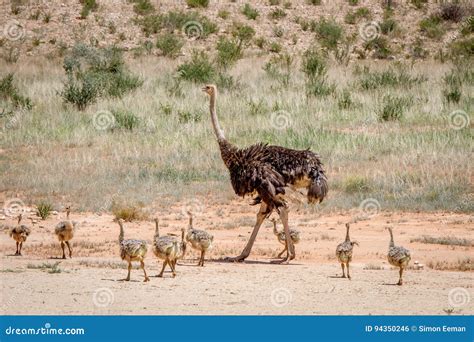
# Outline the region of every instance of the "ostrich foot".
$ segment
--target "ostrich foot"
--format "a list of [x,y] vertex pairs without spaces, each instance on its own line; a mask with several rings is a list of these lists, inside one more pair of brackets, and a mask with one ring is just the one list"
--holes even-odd
[[244,261],[246,258],[246,256],[238,255],[240,256],[234,257],[225,257],[224,260],[226,262],[244,262]]
[[144,282],[146,282],[150,281],[149,277],[146,277],[144,280]]

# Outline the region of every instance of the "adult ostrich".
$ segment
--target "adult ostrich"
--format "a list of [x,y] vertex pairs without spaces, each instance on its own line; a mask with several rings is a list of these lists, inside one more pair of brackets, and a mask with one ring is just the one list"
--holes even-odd
[[308,203],[320,203],[328,192],[327,180],[318,155],[308,150],[295,150],[277,146],[270,146],[261,142],[243,149],[238,148],[227,141],[219,124],[216,112],[216,105],[217,89],[215,85],[207,85],[201,89],[210,96],[210,111],[213,128],[220,148],[221,156],[230,173],[231,182],[236,195],[243,197],[247,195],[256,195],[253,204],[261,204],[253,231],[246,246],[239,256],[225,259],[229,261],[244,261],[249,255],[260,227],[266,218],[275,210],[279,215],[283,224],[285,233],[288,253],[285,259],[276,262],[280,263],[287,263],[295,257],[295,252],[289,229],[288,220],[289,207],[285,199],[285,187],[300,188],[307,188]]

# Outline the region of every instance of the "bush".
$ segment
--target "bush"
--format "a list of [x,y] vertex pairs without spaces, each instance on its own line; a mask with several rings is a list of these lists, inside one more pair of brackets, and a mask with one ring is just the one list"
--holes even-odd
[[444,87],[443,91],[443,95],[447,103],[459,103],[462,95],[462,87],[463,81],[462,77],[459,72],[455,68],[450,73],[446,74],[443,78]]
[[229,11],[225,10],[219,10],[218,13],[218,17],[225,20],[226,19],[229,17],[230,13]]
[[146,213],[144,212],[142,208],[136,205],[128,205],[113,203],[111,208],[116,220],[121,219],[122,219],[128,222],[131,222],[135,220],[139,220],[146,219],[147,217]]
[[352,6],[357,6],[359,2],[359,0],[348,0],[349,5]]
[[346,89],[339,95],[337,103],[338,104],[338,108],[342,110],[343,109],[351,109],[349,108],[353,107],[354,103],[351,97],[350,91]]
[[467,38],[455,41],[450,45],[451,55],[454,57],[470,57],[474,56],[474,37],[469,37],[471,38]]
[[163,55],[169,57],[174,58],[178,56],[184,44],[183,40],[174,34],[170,32],[159,35],[157,38],[156,47],[160,49]]
[[290,82],[294,62],[294,58],[289,54],[284,54],[280,55],[274,56],[265,64],[264,69],[267,75],[273,79],[277,80],[282,86],[288,86]]
[[203,51],[198,51],[196,50],[192,52],[191,60],[180,65],[179,65],[177,70],[181,79],[182,79],[199,83],[206,83],[212,81],[215,77],[217,73],[214,66],[209,59],[208,55]]
[[246,3],[242,9],[242,13],[249,19],[251,20],[255,20],[258,16],[259,14],[258,10],[252,7],[251,6],[250,4]]
[[337,43],[341,40],[343,33],[342,28],[333,20],[328,20],[324,19],[317,23],[314,29],[318,38],[321,40],[321,45],[329,49],[333,49],[337,48]]
[[344,181],[342,185],[343,188],[346,193],[354,193],[367,192],[371,190],[371,187],[369,182],[365,177],[359,176],[348,176]]
[[126,129],[131,131],[139,127],[140,123],[140,120],[133,112],[125,110],[112,110],[112,116],[113,114],[115,120],[115,124],[114,128]]
[[277,9],[274,9],[270,12],[269,17],[274,20],[278,20],[283,18],[286,17],[286,12],[283,10],[279,8],[275,8]]
[[399,87],[408,88],[414,85],[419,84],[426,81],[426,77],[422,76],[412,76],[407,73],[404,69],[390,69],[382,71],[377,71],[371,72],[368,68],[364,68],[362,73],[358,82],[361,88],[365,90],[371,90],[379,88],[388,86],[393,87]]
[[410,0],[411,3],[418,9],[419,9],[423,8],[426,3],[428,3],[428,0]]
[[405,111],[407,107],[411,106],[411,101],[405,98],[397,97],[389,95],[384,96],[382,106],[377,113],[378,116],[381,121],[392,121],[399,120],[402,118]]
[[380,25],[381,32],[386,35],[395,31],[397,24],[395,20],[391,18],[385,18]]
[[207,8],[209,4],[209,0],[186,0],[187,5],[192,8]]
[[[196,12],[180,11],[169,11],[168,13],[149,15],[137,19],[136,22],[141,26],[144,33],[148,35],[159,33],[162,29],[166,29],[171,32],[184,30],[187,33],[192,30],[198,30],[198,38],[205,38],[211,34],[217,32],[218,27],[214,22],[210,21],[207,17],[203,16]],[[191,26],[190,23],[199,23]]]
[[276,6],[280,4],[281,0],[269,0],[269,5],[272,6]]
[[368,50],[374,51],[373,57],[379,59],[385,59],[389,57],[392,53],[387,40],[383,37],[377,37],[374,39],[369,41],[364,44],[365,49]]
[[440,17],[436,15],[431,15],[431,16],[420,21],[420,28],[423,33],[430,38],[432,38],[436,39],[441,38],[444,34],[444,29],[442,25],[442,21]]
[[122,52],[116,48],[111,48],[99,49],[79,44],[74,47],[69,55],[65,57],[63,67],[67,76],[67,80],[64,85],[64,89],[60,94],[63,98],[65,102],[74,104],[79,110],[83,110],[88,105],[96,101],[98,97],[102,96],[109,97],[121,97],[127,93],[141,86],[143,82],[139,77],[131,74],[125,66]]
[[83,6],[81,12],[81,18],[84,19],[89,15],[91,11],[93,11],[97,10],[98,6],[96,0],[80,0],[80,2]]
[[134,9],[135,13],[139,14],[140,15],[145,15],[149,14],[155,10],[154,6],[150,3],[150,0],[133,0],[134,3],[135,1]]
[[441,4],[440,9],[439,15],[441,19],[448,21],[458,22],[461,21],[464,16],[466,11],[463,5],[457,2],[446,2]]
[[321,5],[321,0],[306,0],[306,1],[308,4],[317,6]]
[[314,49],[310,48],[304,53],[302,63],[302,70],[305,75],[306,81],[306,90],[307,96],[324,96],[328,95],[333,92],[335,88],[334,85],[328,84],[327,77],[327,69],[326,62],[322,56]]
[[240,49],[244,48],[243,47],[248,45],[253,38],[255,34],[255,30],[251,27],[247,25],[243,25],[238,23],[234,23],[232,30],[232,36],[236,39]]
[[223,68],[226,69],[233,65],[237,60],[241,58],[242,54],[241,48],[240,48],[238,43],[231,39],[223,37],[221,37],[218,42],[216,47],[217,51],[217,64]]
[[80,80],[76,80],[72,77],[68,77],[67,83],[66,81],[64,87],[60,94],[64,102],[72,104],[76,106],[78,110],[84,110],[87,106],[96,102],[99,95],[99,88],[93,79],[89,76],[85,76]]
[[37,204],[37,215],[43,220],[44,220],[50,216],[51,212],[53,209],[53,207],[51,203],[43,201],[41,201],[41,202]]
[[14,73],[9,73],[4,77],[0,79],[0,98],[1,100],[10,102],[13,108],[22,108],[30,110],[32,107],[31,99],[25,96],[21,95],[19,89],[15,86],[14,81]]
[[268,51],[274,53],[280,53],[282,50],[282,46],[277,42],[271,42],[268,48]]

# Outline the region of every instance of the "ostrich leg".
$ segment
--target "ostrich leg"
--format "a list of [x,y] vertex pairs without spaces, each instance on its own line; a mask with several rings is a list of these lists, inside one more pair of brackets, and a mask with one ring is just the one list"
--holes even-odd
[[283,224],[286,239],[287,253],[287,257],[281,260],[275,261],[275,263],[284,263],[288,264],[291,259],[292,261],[295,257],[295,250],[293,242],[290,235],[289,227],[288,222],[288,217],[289,209],[287,206],[283,206],[285,207],[280,208],[280,213],[279,215]]
[[224,260],[231,262],[243,262],[249,255],[257,235],[260,228],[265,219],[269,214],[267,211],[267,205],[264,203],[262,203],[259,211],[257,215],[257,220],[249,240],[246,246],[239,256],[235,257],[228,257]]

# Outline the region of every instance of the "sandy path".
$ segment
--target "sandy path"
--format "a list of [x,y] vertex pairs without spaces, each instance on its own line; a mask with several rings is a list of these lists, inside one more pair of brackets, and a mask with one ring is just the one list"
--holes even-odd
[[[147,262],[151,282],[144,284],[141,270],[133,269],[131,282],[118,281],[126,275],[125,265],[118,256],[117,236],[118,228],[110,215],[74,214],[73,218],[81,223],[74,240],[74,259],[56,260],[51,258],[60,255],[60,247],[51,231],[59,218],[55,216],[34,226],[33,233],[25,245],[23,257],[13,257],[14,243],[6,234],[0,234],[0,269],[1,309],[7,314],[418,314],[439,315],[450,309],[456,314],[474,314],[474,272],[436,270],[427,267],[427,263],[444,263],[458,265],[461,260],[474,260],[474,247],[424,244],[412,240],[423,235],[472,238],[474,227],[472,216],[436,213],[428,214],[384,213],[352,224],[352,238],[359,241],[360,247],[355,249],[351,281],[339,278],[340,268],[334,257],[335,246],[344,239],[344,223],[354,218],[354,214],[310,215],[302,211],[293,213],[293,220],[302,232],[302,241],[297,247],[297,259],[290,266],[269,264],[271,258],[282,249],[274,237],[269,223],[262,228],[248,262],[239,265],[214,261],[208,262],[204,268],[194,266],[196,253],[192,251],[178,268],[178,276],[173,280],[168,272],[163,280],[155,277],[159,270],[159,264],[150,250]],[[209,256],[214,260],[239,252],[246,242],[254,215],[245,205],[218,208],[213,216],[208,213],[196,219],[196,225],[209,230],[215,237],[215,246]],[[412,250],[413,259],[425,264],[424,270],[407,270],[403,287],[390,285],[398,281],[398,272],[387,264],[388,232],[383,228],[388,224],[395,227],[396,242]],[[170,208],[168,213],[160,213],[163,234],[178,231],[187,221],[177,213],[176,208]],[[125,236],[142,238],[152,242],[153,222],[127,223]],[[461,288],[460,296],[463,305],[457,306],[449,302],[448,295],[453,288]],[[59,261],[60,273],[51,273],[50,266]],[[14,220],[10,219],[2,223],[11,224]]]

